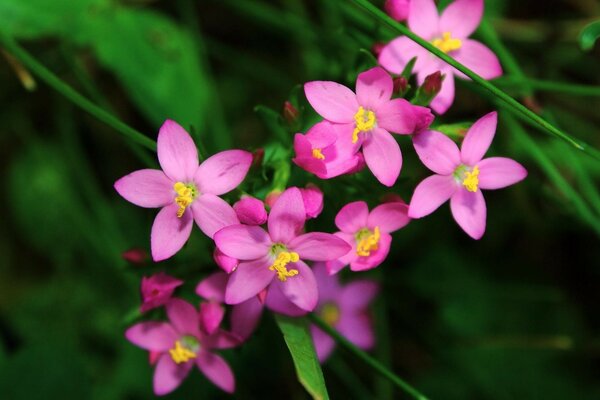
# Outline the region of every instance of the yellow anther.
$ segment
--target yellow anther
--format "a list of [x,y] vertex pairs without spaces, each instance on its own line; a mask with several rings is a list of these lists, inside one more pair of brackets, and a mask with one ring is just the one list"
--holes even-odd
[[356,252],[358,256],[370,256],[371,252],[378,249],[378,245],[380,238],[380,232],[379,227],[375,227],[374,231],[364,230],[364,232],[360,232],[357,236],[358,241],[357,248]]
[[320,314],[324,322],[331,326],[335,326],[335,324],[339,321],[340,317],[340,312],[339,308],[336,304],[330,303],[325,303],[321,309]]
[[462,42],[460,39],[452,38],[450,32],[444,32],[441,38],[437,38],[432,41],[432,45],[436,47],[443,52],[446,53],[460,49],[462,46]]
[[197,357],[196,353],[185,347],[181,345],[180,341],[175,341],[175,347],[169,350],[170,355],[174,362],[178,364],[186,362]]
[[312,156],[317,159],[324,160],[325,158],[325,157],[322,153],[321,149],[317,148],[313,149],[312,150]]
[[478,188],[479,181],[478,177],[479,173],[479,169],[478,166],[475,166],[472,171],[466,171],[464,180],[462,182],[463,186],[470,192],[476,192]]
[[356,143],[358,140],[358,134],[361,132],[367,132],[371,130],[375,127],[376,123],[376,117],[374,112],[369,110],[365,110],[361,105],[358,111],[354,116],[355,124],[355,128],[353,132],[352,139],[352,143]]
[[176,182],[174,185],[174,189],[177,195],[175,201],[179,208],[177,212],[177,217],[181,218],[183,215],[187,207],[193,202],[194,196],[194,191],[190,185],[187,185],[181,182]]
[[293,263],[299,261],[299,257],[298,253],[294,252],[290,252],[282,251],[278,255],[275,261],[269,268],[272,271],[276,271],[279,281],[285,282],[288,277],[292,277],[298,275],[299,271],[295,269],[287,270],[287,264],[291,262]]

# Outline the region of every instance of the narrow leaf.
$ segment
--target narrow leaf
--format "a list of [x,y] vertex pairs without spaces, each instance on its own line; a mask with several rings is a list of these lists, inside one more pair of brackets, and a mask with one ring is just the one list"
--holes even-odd
[[592,50],[594,46],[596,41],[600,36],[600,20],[588,24],[584,27],[580,33],[579,38],[579,42],[581,47],[584,51],[588,51]]

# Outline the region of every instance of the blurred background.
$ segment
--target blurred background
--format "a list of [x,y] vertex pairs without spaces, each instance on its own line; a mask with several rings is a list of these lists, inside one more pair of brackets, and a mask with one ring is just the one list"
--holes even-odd
[[[530,172],[525,182],[498,192],[487,192],[488,228],[483,240],[473,241],[454,224],[448,206],[396,233],[390,257],[379,269],[358,275],[381,281],[382,293],[372,309],[378,342],[372,354],[433,399],[600,399],[600,284],[600,162],[560,141],[522,124],[501,108],[499,130],[490,153],[515,158]],[[317,183],[326,193],[325,211],[309,228],[334,232],[333,217],[344,203],[363,198],[374,207],[387,191],[367,172],[323,182],[290,164],[293,133],[305,130],[318,120],[303,96],[300,84],[310,80],[334,80],[352,86],[357,73],[374,65],[371,49],[376,42],[387,42],[396,34],[347,0],[244,0],[0,0],[1,33],[17,39],[38,61],[87,98],[154,140],[164,119],[173,118],[192,132],[203,156],[231,147],[265,151],[262,165],[254,167],[241,189],[260,198],[281,184],[304,186],[308,182]],[[155,155],[83,111],[34,76],[5,50],[0,56],[0,177],[2,184],[0,236],[0,399],[140,399],[153,397],[147,354],[124,340],[123,330],[138,319],[140,277],[162,270],[187,282],[178,295],[198,304],[193,287],[205,275],[216,270],[211,257],[213,245],[196,228],[188,245],[175,258],[159,264],[126,262],[121,253],[131,249],[149,250],[149,231],[155,212],[128,204],[113,191],[113,181],[134,170],[157,165]],[[485,23],[475,36],[500,54],[506,74],[496,84],[572,135],[600,149],[600,45],[584,52],[577,37],[584,26],[600,17],[600,5],[596,0],[487,1]],[[235,398],[309,398],[297,381],[289,353],[271,315],[266,314],[254,336],[242,347],[224,352],[238,378]],[[405,397],[351,355],[339,349],[323,368],[331,398],[388,399]],[[459,81],[454,106],[436,124],[471,122],[497,107],[492,98],[469,82]],[[392,191],[408,201],[416,184],[429,173],[416,157],[408,138],[400,137],[405,160],[401,178]],[[168,398],[228,398],[196,371]],[[285,100],[301,113],[290,123],[281,114]],[[242,192],[236,190],[227,198],[234,202]],[[343,279],[357,277],[344,270]]]

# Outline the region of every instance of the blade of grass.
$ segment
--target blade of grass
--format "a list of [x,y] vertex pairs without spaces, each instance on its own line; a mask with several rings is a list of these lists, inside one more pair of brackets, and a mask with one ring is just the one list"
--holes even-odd
[[557,82],[512,76],[508,76],[495,80],[495,82],[498,86],[513,89],[519,89],[520,92],[525,92],[525,88],[540,91],[554,92],[580,96],[600,97],[600,86],[583,85],[573,84],[562,82]]

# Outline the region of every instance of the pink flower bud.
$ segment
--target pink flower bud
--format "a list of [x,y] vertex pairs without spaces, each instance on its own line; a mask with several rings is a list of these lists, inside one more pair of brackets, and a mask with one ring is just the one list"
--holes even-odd
[[423,93],[428,96],[433,97],[439,93],[442,85],[443,77],[440,71],[437,71],[431,74],[426,77],[422,86]]
[[373,54],[377,59],[381,53],[381,52],[385,46],[385,44],[381,42],[377,42],[372,45],[371,50]]
[[295,123],[299,115],[299,113],[297,109],[293,106],[291,102],[287,101],[285,101],[283,108],[282,114],[287,123],[291,125]]
[[264,224],[267,220],[267,213],[264,204],[261,200],[249,196],[243,198],[234,204],[233,208],[237,215],[237,216],[241,223],[249,225],[259,225]]
[[400,76],[393,79],[393,91],[401,96],[403,96],[407,91],[409,87],[408,81],[405,77],[401,76]]
[[410,0],[386,0],[384,7],[385,11],[394,19],[398,21],[403,21],[408,18],[410,5]]
[[308,184],[305,189],[300,189],[303,198],[306,214],[307,219],[315,218],[322,212],[323,208],[323,193],[317,186],[312,184]]
[[139,248],[132,248],[122,253],[122,258],[126,261],[134,265],[142,265],[146,264],[149,259],[149,256],[146,250]]

